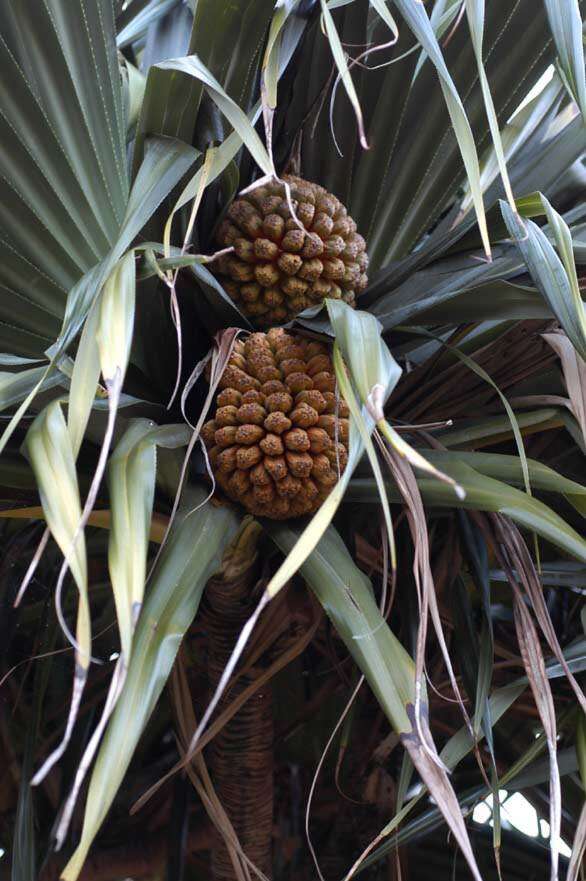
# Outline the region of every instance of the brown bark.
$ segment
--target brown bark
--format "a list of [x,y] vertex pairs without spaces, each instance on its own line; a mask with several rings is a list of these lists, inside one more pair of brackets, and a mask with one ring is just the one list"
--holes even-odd
[[[216,792],[232,824],[245,854],[265,874],[270,875],[272,859],[273,783],[273,724],[271,690],[268,685],[251,697],[213,740],[209,747],[208,761]],[[231,552],[231,559],[224,561],[223,573],[210,581],[206,589],[205,624],[208,636],[208,672],[210,692],[215,690],[243,626],[252,613],[259,598],[254,589],[258,576],[256,552],[257,528],[254,522]],[[216,834],[216,841],[212,848],[211,867],[213,881],[233,881],[235,874],[228,852],[220,836]],[[224,696],[218,708],[218,714],[254,681],[262,669],[262,657],[257,664],[239,677]]]

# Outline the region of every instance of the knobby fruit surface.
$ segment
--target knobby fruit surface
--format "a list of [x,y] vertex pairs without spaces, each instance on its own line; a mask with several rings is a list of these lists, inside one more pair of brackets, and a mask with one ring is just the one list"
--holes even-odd
[[285,519],[313,513],[317,510],[336,483],[348,460],[348,407],[336,392],[336,380],[328,348],[325,344],[274,328],[267,333],[256,332],[237,342],[219,383],[214,417],[203,426],[202,433],[216,481],[228,497],[244,506],[250,513],[275,519]]
[[290,320],[309,306],[319,305],[325,298],[341,299],[355,306],[355,298],[366,288],[368,260],[365,240],[357,231],[356,225],[340,201],[322,187],[295,176],[284,175],[291,190],[291,201],[296,217],[292,215],[284,186],[277,180],[237,198],[230,206],[218,230],[218,243],[221,249],[233,247],[234,251],[219,258],[213,267],[226,291],[244,314],[260,327],[271,327]]

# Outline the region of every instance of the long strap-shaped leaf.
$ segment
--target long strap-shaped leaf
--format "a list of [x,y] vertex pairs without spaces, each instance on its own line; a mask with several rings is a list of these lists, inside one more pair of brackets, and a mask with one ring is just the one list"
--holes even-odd
[[554,350],[560,358],[565,382],[574,415],[581,429],[583,437],[586,444],[586,361],[579,355],[566,335],[562,333],[549,333],[542,336]]
[[[154,427],[149,420],[140,420],[130,426],[111,459],[110,482],[112,513],[108,560],[121,640],[121,650],[111,680],[106,700],[100,717],[77,768],[72,786],[55,831],[56,848],[60,848],[65,838],[80,790],[124,686],[131,657],[131,649],[134,632],[143,601],[156,472],[155,445],[173,448],[185,446],[189,438],[189,432],[181,426]],[[91,503],[86,502],[82,516],[89,521]],[[94,488],[101,479],[100,463],[92,482]],[[110,441],[104,440],[100,458],[101,463]],[[96,489],[90,489],[88,496],[89,501]]]
[[76,881],[92,843],[113,801],[125,774],[139,739],[167,680],[181,641],[197,610],[205,584],[218,566],[223,552],[236,531],[237,521],[233,513],[227,509],[202,504],[205,498],[204,490],[186,492],[182,514],[176,521],[152,578],[150,591],[135,634],[134,649],[125,685],[103,740],[90,781],[81,840],[62,875],[63,881]]
[[[41,769],[43,777],[59,759],[65,750],[69,741],[86,681],[91,658],[91,626],[85,541],[83,534],[76,536],[81,517],[81,507],[74,452],[60,402],[55,400],[39,414],[28,431],[25,443],[25,450],[35,473],[47,524],[69,565],[78,589],[79,599],[75,639],[75,666],[73,694],[69,715],[62,741]],[[60,597],[56,596],[57,611],[60,616]],[[65,623],[61,620],[62,626],[66,629]]]
[[[418,482],[425,505],[497,512],[508,516],[523,528],[536,533],[579,560],[586,560],[586,540],[580,535],[553,510],[537,499],[501,481],[480,473],[463,462],[452,462],[442,459],[441,466],[465,491],[465,499],[457,499],[452,488],[441,482],[430,478],[419,478]],[[346,501],[378,503],[378,490],[373,479],[361,479],[351,480],[345,497]],[[391,501],[401,501],[395,487],[387,482],[386,489]]]
[[[399,833],[390,839],[388,838],[404,820],[425,794],[425,790],[410,800],[384,828],[377,837],[377,843],[387,838],[388,840],[364,861],[360,860],[361,868],[367,868],[393,849],[410,840],[412,832],[421,833],[425,827],[429,832],[430,827],[424,819],[423,825],[419,818],[413,821]],[[490,716],[494,727],[525,690],[528,684],[528,676],[523,676],[506,686],[494,690],[488,700]],[[447,741],[439,755],[451,771],[470,753],[476,744],[468,728],[464,726]],[[511,781],[538,755],[546,748],[545,738],[541,737],[533,743],[520,759],[516,761],[500,779],[501,786],[505,786]],[[579,646],[564,653],[574,672],[578,672],[584,668],[583,657],[571,662],[570,655],[576,657],[584,652]],[[463,807],[479,801],[490,793],[487,789],[475,791],[472,798],[465,796],[460,801]],[[550,662],[545,669],[549,679],[564,675],[560,664]],[[437,808],[432,812],[438,814]],[[481,732],[480,739],[485,736]]]
[[[348,403],[351,411],[349,456],[345,469],[327,498],[303,530],[291,553],[286,558],[270,580],[266,590],[267,596],[274,597],[297,571],[317,545],[331,522],[344,496],[352,474],[362,455],[365,445],[368,452],[370,445],[370,436],[374,428],[374,421],[365,407],[354,401],[352,390],[348,384]],[[381,399],[385,401],[399,379],[400,369],[385,346],[380,346],[380,326],[376,318],[365,312],[352,310],[346,304],[328,300],[328,307],[334,329],[342,345],[352,335],[356,335],[356,342],[362,342],[364,349],[360,345],[355,349],[363,355],[366,350],[370,356],[364,359],[365,369],[359,373],[359,391],[362,398],[362,387],[367,388],[366,395],[376,388]],[[370,458],[383,494],[384,490],[374,454],[371,449]],[[389,526],[391,518],[385,498],[383,505]],[[341,367],[338,362],[337,372],[339,376]]]
[[9,164],[8,180],[24,183],[27,169],[34,169],[36,175],[45,179],[45,188],[36,190],[35,204],[48,233],[53,235],[62,230],[50,228],[51,217],[43,212],[43,200],[50,188],[54,199],[63,200],[82,225],[79,231],[72,225],[69,232],[76,237],[96,221],[110,243],[122,218],[128,187],[125,163],[125,124],[122,119],[122,93],[115,50],[113,17],[110,3],[106,0],[91,3],[81,0],[74,9],[64,0],[25,0],[17,3],[7,0],[0,14],[0,32],[3,38],[0,51],[4,88],[13,90],[15,101],[4,95],[0,105],[15,138],[21,139],[26,146],[19,162]]
[[542,196],[542,201],[558,249],[559,257],[543,230],[530,220],[524,221],[517,215],[512,212],[507,204],[501,202],[501,210],[509,231],[522,254],[528,269],[535,283],[581,357],[586,360],[586,310],[582,301],[575,266],[570,229],[561,216],[554,210],[546,199]]
[[455,132],[468,178],[485,252],[490,257],[491,249],[486,222],[480,178],[479,162],[474,137],[461,100],[446,65],[428,16],[426,8],[423,3],[412,0],[394,0],[405,20],[436,68],[447,107]]
[[558,55],[559,67],[562,77],[571,96],[578,105],[583,118],[586,123],[586,95],[585,64],[583,40],[583,27],[578,0],[544,0],[545,6]]
[[143,603],[148,547],[151,536],[151,526],[156,474],[156,447],[175,448],[185,446],[189,439],[188,427],[171,425],[159,428],[149,420],[140,419],[131,424],[112,453],[109,462],[109,484],[112,520],[108,551],[108,562],[121,639],[121,647],[126,659],[130,659],[134,629]]
[[[261,111],[261,105],[258,101],[248,114],[248,126],[235,109],[231,98],[197,56],[198,63],[192,70],[189,61],[191,56],[186,59],[178,59],[182,62],[187,62],[188,68],[184,71],[209,89],[214,100],[218,97],[223,103],[221,110],[230,108],[233,123],[239,123],[214,151],[213,162],[207,173],[207,185],[211,184],[227,167],[245,142],[256,161],[261,158],[260,168],[269,168],[270,158],[266,149],[250,132],[250,127],[254,128]],[[201,186],[204,172],[203,168],[199,168],[180,194],[176,203],[167,221],[165,229],[165,248],[167,255],[170,248],[171,225],[175,214],[191,200],[196,198]],[[231,18],[235,16],[241,23],[258,13],[255,18],[262,23],[263,7],[267,6],[266,0],[255,3],[249,0],[245,3],[240,0],[240,10],[238,4],[233,4],[230,9],[225,9],[225,15]],[[292,57],[301,34],[301,29],[294,29],[290,40],[283,39],[279,48],[278,59],[278,75],[282,75]],[[206,4],[215,0],[200,0],[197,7],[197,22],[203,34],[213,18]],[[160,67],[161,71],[174,72],[175,67],[168,68]],[[249,80],[251,73],[250,68],[246,72],[245,81]],[[196,35],[197,26],[194,30],[194,37],[201,42],[203,38]],[[280,18],[279,8],[275,12],[275,18]],[[226,38],[216,34],[221,41]],[[238,70],[240,66],[236,64],[233,70]],[[212,31],[217,30],[214,24]],[[246,91],[245,84],[241,87]]]
[[352,106],[357,122],[360,141],[363,148],[368,148],[364,130],[363,114],[358,97],[346,59],[346,55],[336,28],[330,9],[326,0],[320,0],[322,14],[327,35],[338,72]]
[[125,217],[113,248],[104,261],[77,284],[68,297],[62,332],[56,346],[51,349],[51,353],[65,349],[76,335],[104,281],[163,200],[178,182],[196,159],[197,151],[193,148],[172,139],[156,137],[148,140],[145,156],[133,185],[126,208]]
[[485,9],[485,0],[466,0],[466,9],[478,70],[481,87],[497,162],[505,190],[511,209],[515,211],[515,202],[507,170],[506,163],[499,125],[483,60],[483,44]]
[[[388,626],[375,602],[370,582],[357,567],[338,534],[330,526],[317,547],[302,565],[300,571],[324,608],[349,651],[366,677],[380,705],[392,726],[399,735],[413,762],[434,797],[464,854],[476,881],[481,879],[456,796],[443,766],[429,756],[436,754],[429,730],[425,730],[426,743],[422,742],[414,718],[415,690],[415,667],[412,659]],[[268,531],[284,553],[289,553],[297,542],[297,532],[286,524],[271,524]]]
[[170,59],[160,63],[157,67],[163,70],[172,70],[185,74],[198,80],[203,84],[218,107],[241,137],[242,141],[265,174],[271,174],[274,170],[267,150],[245,112],[238,105],[225,91],[217,80],[195,54],[182,58]]
[[[523,487],[526,483],[520,456],[461,450],[454,451],[426,450],[422,451],[428,460],[440,467],[448,469],[461,463],[469,465],[479,473],[518,487]],[[531,485],[536,489],[557,493],[562,493],[578,512],[586,517],[586,486],[567,478],[548,466],[536,460],[527,458],[526,462]]]
[[178,5],[176,0],[142,0],[141,4],[134,2],[128,4],[118,19],[117,45],[121,49],[144,37],[150,25]]
[[160,203],[177,183],[193,162],[197,154],[194,149],[171,139],[155,138],[148,141],[145,157],[132,189],[126,209],[126,215],[116,242],[107,257],[85,274],[69,293],[61,332],[56,342],[46,351],[51,360],[37,385],[29,393],[8,424],[0,439],[0,454],[16,427],[45,380],[53,371],[56,362],[75,338],[108,277]]
[[[5,291],[0,316],[8,324],[45,336],[54,336],[52,316],[60,316],[68,290],[111,249],[121,224],[128,195],[128,178],[126,170],[126,119],[114,35],[112,0],[81,0],[73,5],[65,0],[6,0],[0,7],[0,120],[3,148],[0,157],[0,287]],[[29,347],[42,345],[41,340],[30,336]]]

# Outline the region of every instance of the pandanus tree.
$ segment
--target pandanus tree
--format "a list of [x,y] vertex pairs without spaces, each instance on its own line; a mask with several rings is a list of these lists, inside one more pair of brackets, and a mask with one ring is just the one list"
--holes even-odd
[[[9,858],[12,879],[235,878],[383,877],[450,877],[459,851],[469,877],[578,877],[586,838],[586,774],[584,590],[586,320],[581,294],[586,252],[583,156],[586,146],[582,3],[577,0],[231,0],[5,0],[0,11],[0,287],[3,664],[2,737],[7,759],[0,798],[0,844]],[[522,789],[548,827],[549,858],[507,829],[498,806],[501,790]],[[493,831],[470,825],[470,810],[492,795]],[[571,857],[560,862],[560,841],[571,844]]]

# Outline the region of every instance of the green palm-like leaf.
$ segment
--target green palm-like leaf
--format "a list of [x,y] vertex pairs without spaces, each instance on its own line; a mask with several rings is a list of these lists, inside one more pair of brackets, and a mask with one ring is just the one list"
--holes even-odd
[[[429,506],[456,507],[496,512],[509,516],[525,529],[536,533],[579,560],[586,560],[586,541],[553,510],[538,500],[500,481],[479,473],[466,463],[449,463],[444,459],[442,463],[446,472],[465,490],[465,498],[456,501],[453,489],[438,481],[421,477],[418,482],[424,502]],[[372,479],[356,478],[350,482],[346,497],[348,501],[376,501],[377,489]],[[391,499],[400,499],[395,487],[387,485],[387,492]]]
[[77,879],[91,844],[108,811],[125,774],[137,743],[165,685],[181,641],[196,612],[207,580],[219,566],[222,553],[236,532],[237,520],[230,511],[205,505],[205,493],[196,490],[185,493],[184,506],[174,526],[166,547],[153,573],[148,600],[141,616],[134,640],[134,650],[123,690],[99,751],[89,788],[81,841],[63,873],[63,878],[69,881]]
[[[39,354],[55,338],[67,293],[83,274],[99,262],[112,247],[124,215],[128,191],[125,154],[125,111],[115,49],[112,4],[107,0],[79,3],[79,14],[71,15],[69,4],[55,0],[47,4],[6,2],[0,13],[0,61],[2,76],[0,103],[6,149],[1,160],[1,260],[0,281],[4,295],[0,309],[0,320],[4,326],[1,348],[14,350],[10,329],[16,326],[25,345],[18,349]],[[95,75],[87,76],[89,58]]]
[[586,120],[586,88],[582,22],[578,0],[564,0],[560,4],[553,0],[544,0],[552,33],[557,49],[560,69],[569,92],[578,105],[582,115]]
[[568,226],[543,197],[543,203],[551,225],[560,256],[556,252],[543,231],[532,221],[522,222],[504,203],[502,207],[503,215],[511,234],[517,243],[535,283],[582,358],[586,358],[586,312],[581,297],[575,267],[572,245],[572,237]]
[[[415,664],[387,625],[375,603],[370,583],[355,565],[339,535],[330,527],[312,554],[300,567],[300,571],[324,608],[373,690],[382,709],[408,751],[414,764],[437,801],[468,862],[474,878],[481,878],[455,796],[444,769],[430,759],[429,754],[436,752],[433,743],[423,742],[420,724],[415,720],[416,688]],[[297,535],[289,526],[272,526],[270,532],[275,542],[287,553],[295,546]],[[424,696],[423,714],[427,715],[427,704]]]

